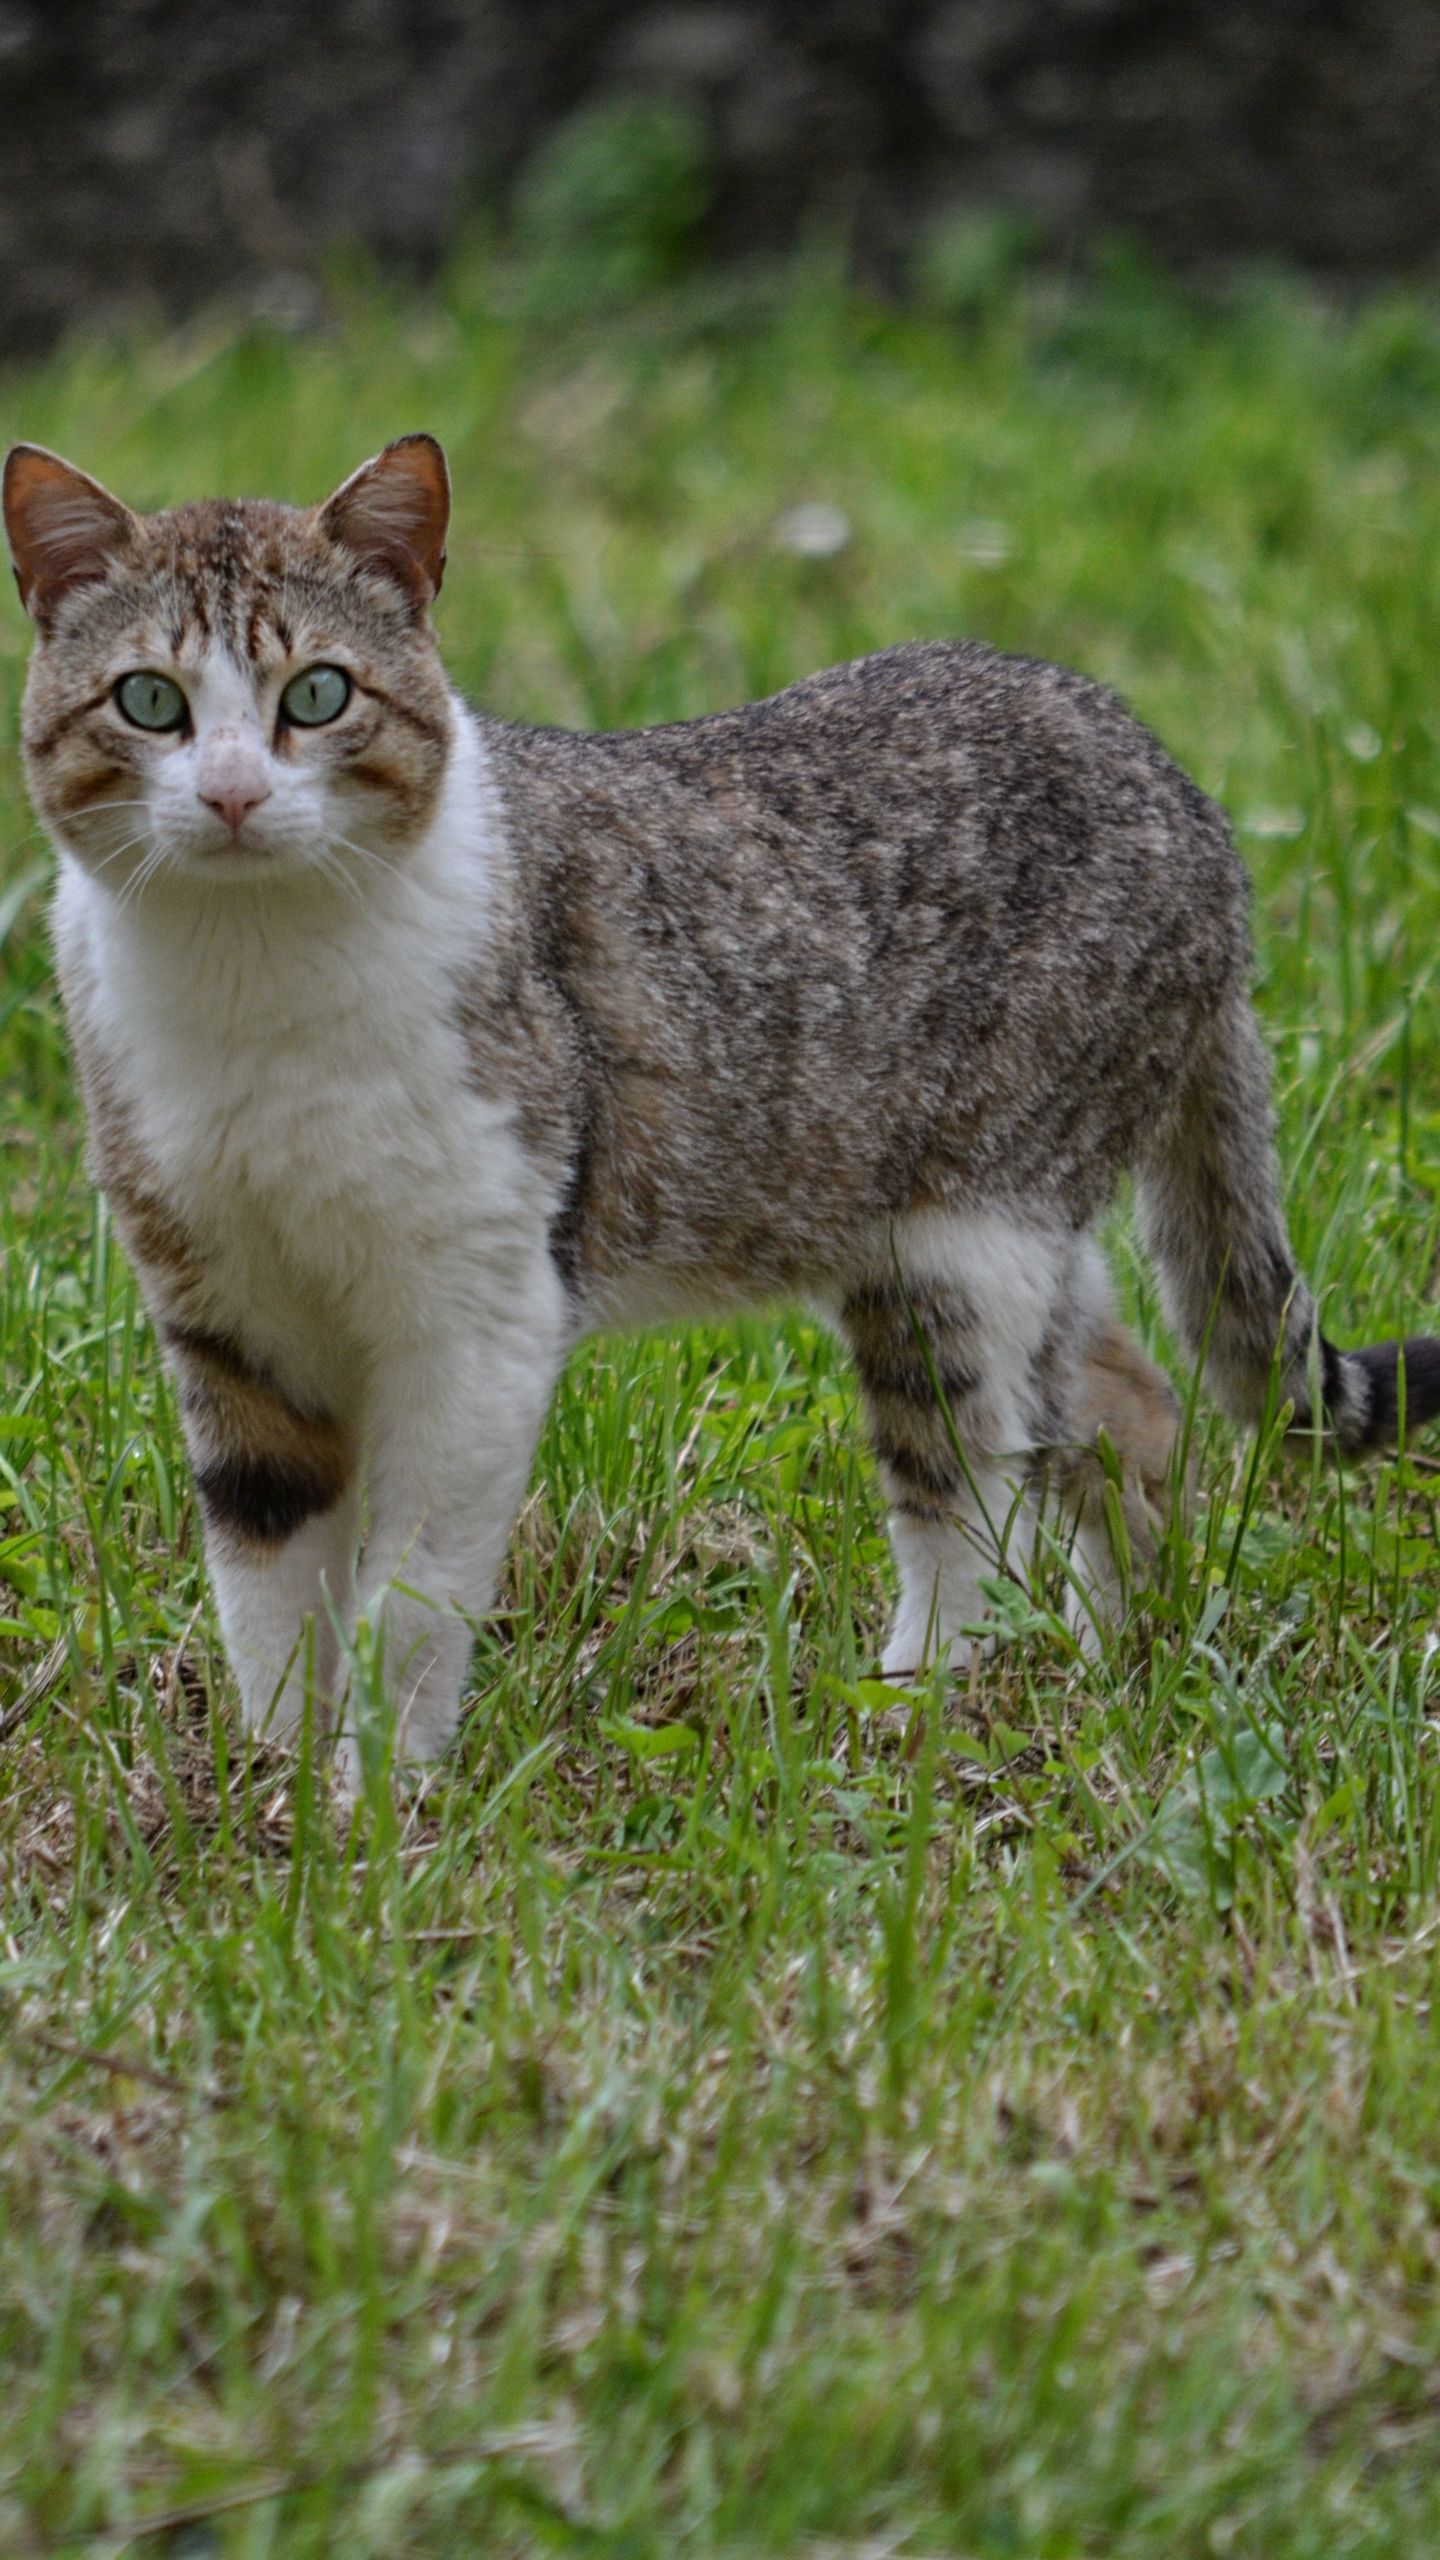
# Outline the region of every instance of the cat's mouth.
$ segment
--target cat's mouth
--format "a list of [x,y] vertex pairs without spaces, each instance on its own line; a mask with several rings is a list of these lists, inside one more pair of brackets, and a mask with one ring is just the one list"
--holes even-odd
[[242,829],[235,833],[225,831],[193,841],[176,851],[175,870],[188,881],[209,885],[263,882],[273,884],[315,882],[334,876],[342,869],[342,858],[302,839],[299,843],[280,834]]
[[276,870],[284,861],[283,849],[265,835],[220,831],[204,834],[174,849],[174,869],[183,877],[213,881],[219,877],[240,878]]
[[270,837],[217,830],[215,834],[198,834],[172,846],[162,868],[171,881],[193,887],[276,879],[303,871],[307,867],[292,849]]

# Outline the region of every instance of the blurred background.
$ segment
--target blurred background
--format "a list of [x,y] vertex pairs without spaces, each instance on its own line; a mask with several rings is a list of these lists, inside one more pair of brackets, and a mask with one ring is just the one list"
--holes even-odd
[[328,261],[355,243],[411,275],[433,270],[466,227],[499,221],[546,237],[582,204],[624,266],[627,206],[638,188],[662,214],[631,263],[770,255],[814,235],[843,240],[862,277],[894,287],[936,226],[977,208],[1005,216],[1058,261],[1116,230],[1192,273],[1260,256],[1346,280],[1427,270],[1440,250],[1440,12],[1431,0],[1238,0],[808,0],[656,6],[633,0],[278,0],[215,8],[173,0],[0,0],[0,350],[40,351],[73,323],[141,302],[175,315],[220,290],[242,289],[281,319],[304,321]]
[[[898,1741],[871,1670],[889,1606],[882,1505],[837,1347],[808,1320],[590,1345],[556,1398],[454,1786],[343,1841],[312,1797],[236,1762],[174,1398],[91,1183],[44,920],[52,872],[15,747],[31,631],[0,581],[0,2553],[155,2549],[284,2559],[909,2553],[1385,2559],[1440,2550],[1440,2142],[1435,1458],[1355,1478],[1307,1456],[1270,1480],[1201,1405],[1202,1543],[1121,1646],[1090,1664],[1029,1610],[954,1720]],[[1258,978],[1294,1238],[1339,1340],[1435,1330],[1440,1250],[1440,0],[856,0],[666,7],[607,0],[0,0],[0,432],[56,446],[143,508],[224,491],[312,502],[390,436],[423,425],[445,441],[457,503],[437,621],[447,668],[489,712],[588,728],[693,717],[888,643],[964,632],[1110,681],[1228,812],[1255,883]],[[1123,1218],[1109,1240],[1125,1313],[1164,1349],[1149,1272]]]

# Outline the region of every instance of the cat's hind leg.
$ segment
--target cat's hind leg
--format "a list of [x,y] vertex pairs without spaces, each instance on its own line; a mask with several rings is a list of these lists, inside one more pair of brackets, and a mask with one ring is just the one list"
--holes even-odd
[[1095,1324],[1087,1340],[1069,1438],[1056,1471],[1062,1514],[1074,1528],[1070,1557],[1073,1594],[1072,1621],[1084,1645],[1096,1643],[1102,1628],[1119,1620],[1135,1588],[1154,1579],[1175,1507],[1185,1520],[1193,1491],[1183,1449],[1184,1417],[1172,1383],[1119,1322],[1106,1312]]
[[[1087,1648],[1122,1616],[1132,1588],[1152,1575],[1174,1501],[1188,1495],[1176,1461],[1182,1415],[1171,1383],[1113,1317],[1106,1266],[1092,1237],[1031,1228],[993,1213],[947,1216],[931,1213],[897,1225],[889,1270],[878,1268],[846,1296],[841,1323],[856,1360],[870,1431],[890,1504],[890,1534],[900,1582],[899,1608],[881,1666],[889,1677],[905,1676],[972,1639],[990,1611],[987,1581],[1028,1572],[1042,1515],[1067,1559],[1066,1615]],[[1101,1433],[1109,1443],[1113,1494],[1098,1445]],[[1125,1551],[1118,1553],[1113,1528],[1117,1503]]]
[[1076,1252],[1073,1240],[990,1212],[924,1213],[895,1222],[889,1254],[844,1293],[840,1322],[856,1363],[867,1421],[890,1507],[890,1533],[900,1584],[898,1614],[881,1663],[887,1677],[902,1678],[969,1643],[990,1609],[984,1584],[998,1575],[1026,1573],[1037,1529],[1036,1479],[1041,1450],[1068,1413],[1079,1344],[1072,1344],[1067,1304]]

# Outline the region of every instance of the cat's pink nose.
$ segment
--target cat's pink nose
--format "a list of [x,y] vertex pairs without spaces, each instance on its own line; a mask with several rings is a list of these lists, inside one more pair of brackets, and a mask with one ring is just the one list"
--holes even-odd
[[238,834],[247,816],[271,796],[268,784],[255,781],[244,783],[234,783],[200,794],[203,804],[216,812],[234,835]]

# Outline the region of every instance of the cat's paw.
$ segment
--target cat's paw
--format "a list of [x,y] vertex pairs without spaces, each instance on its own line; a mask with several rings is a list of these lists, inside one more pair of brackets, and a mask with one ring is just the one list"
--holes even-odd
[[[331,1756],[330,1779],[332,1800],[341,1811],[351,1810],[365,1793],[364,1755],[359,1737],[353,1730],[344,1730],[335,1739]],[[389,1772],[392,1791],[410,1803],[418,1803],[439,1780],[438,1754],[423,1756],[398,1748]]]
[[949,1627],[936,1621],[933,1609],[922,1618],[902,1609],[881,1658],[880,1669],[883,1680],[901,1686],[916,1683],[944,1662],[953,1673],[966,1673],[975,1650],[984,1655],[993,1650],[993,1639],[975,1635],[972,1620],[966,1627]]
[[331,1756],[330,1777],[332,1798],[341,1810],[350,1810],[363,1792],[363,1765],[358,1737],[352,1731],[343,1731],[335,1739]]

